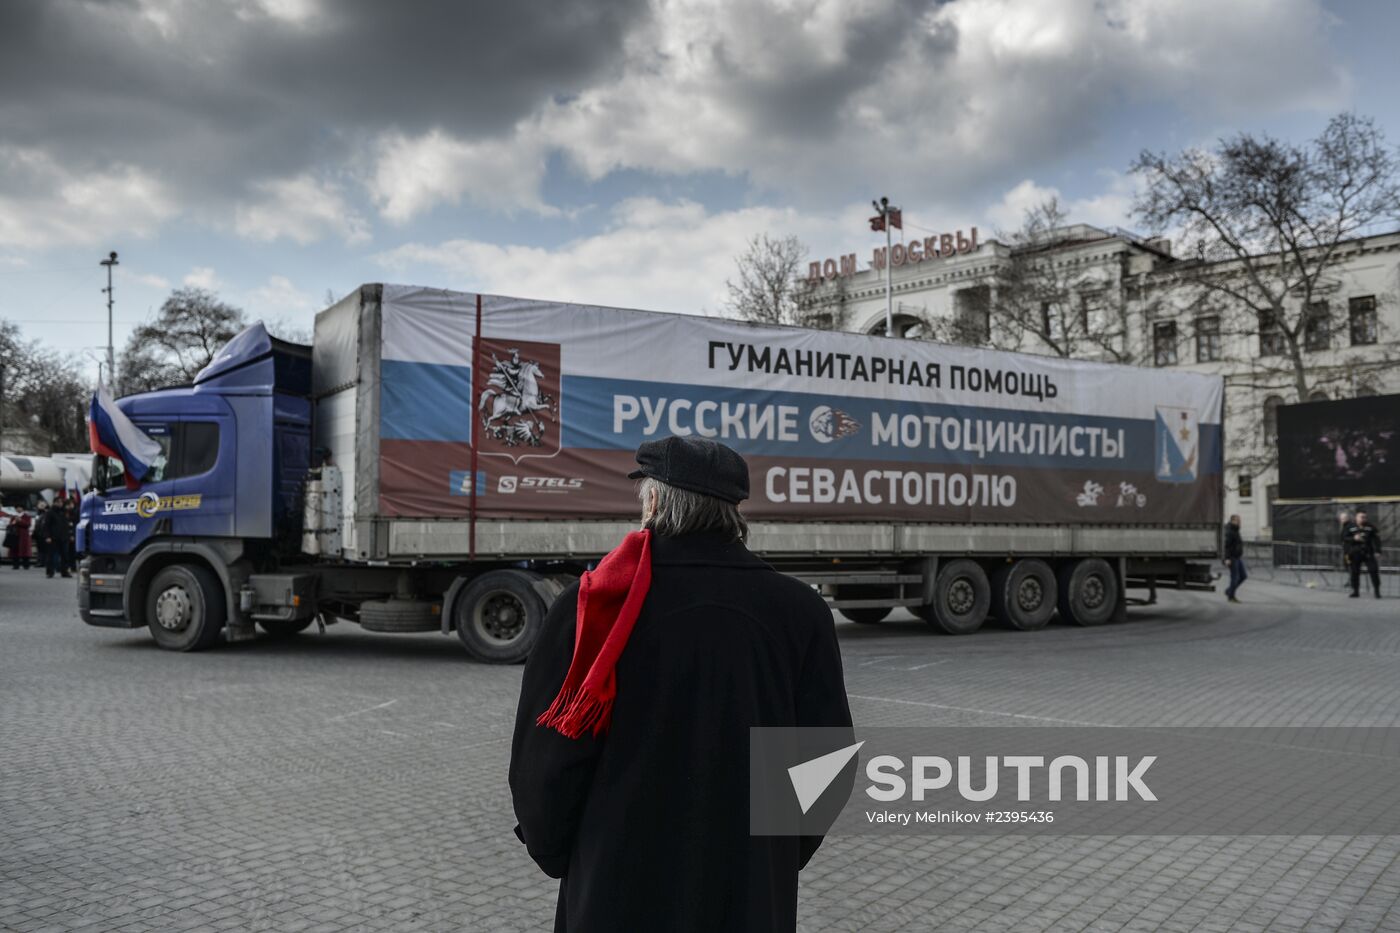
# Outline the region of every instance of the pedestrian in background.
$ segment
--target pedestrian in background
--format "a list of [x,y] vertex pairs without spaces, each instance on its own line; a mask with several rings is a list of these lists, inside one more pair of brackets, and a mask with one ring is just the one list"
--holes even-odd
[[1345,542],[1345,535],[1347,527],[1351,522],[1351,513],[1346,510],[1343,510],[1338,513],[1338,528],[1344,539],[1342,549],[1343,567],[1344,571],[1349,571],[1350,563],[1348,552]]
[[67,538],[65,548],[64,575],[69,576],[76,571],[76,530],[79,517],[78,502],[76,498],[70,497],[65,500],[64,510],[67,528]]
[[1223,562],[1229,569],[1230,583],[1225,592],[1228,602],[1238,603],[1237,592],[1248,576],[1243,555],[1243,544],[1240,532],[1241,516],[1237,514],[1231,516],[1224,530],[1224,557]]
[[748,464],[732,449],[707,439],[674,437],[642,444],[637,451],[644,525],[555,600],[524,670],[509,773],[519,836],[542,871],[561,880],[554,930],[581,933],[632,931],[775,933],[796,929],[798,874],[822,842],[820,836],[754,836],[749,831],[749,729],[753,726],[821,726],[851,728],[832,611],[812,588],[775,570],[746,548],[747,525],[737,506],[749,493]]
[[48,552],[45,535],[48,513],[48,502],[41,498],[35,504],[35,515],[32,522],[32,533],[34,553],[37,566],[46,568]]
[[1382,544],[1378,529],[1368,521],[1367,512],[1358,509],[1353,520],[1344,529],[1342,535],[1344,549],[1347,553],[1350,567],[1351,598],[1359,597],[1360,576],[1363,565],[1368,570],[1376,598],[1381,598],[1381,589],[1378,558],[1381,552]]
[[32,556],[32,518],[26,511],[20,510],[17,516],[11,520],[5,535],[5,544],[8,549],[13,569],[29,569]]
[[66,569],[66,562],[69,528],[66,511],[59,504],[55,505],[45,510],[40,537],[44,544],[46,577],[51,578],[57,574],[68,579],[73,575]]

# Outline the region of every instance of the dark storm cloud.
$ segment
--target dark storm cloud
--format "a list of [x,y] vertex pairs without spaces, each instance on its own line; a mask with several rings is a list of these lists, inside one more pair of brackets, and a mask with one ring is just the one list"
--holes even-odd
[[[818,55],[796,55],[782,60],[783,67],[761,77],[735,67],[726,97],[734,108],[747,112],[759,126],[798,139],[820,139],[835,134],[844,116],[842,106],[858,93],[876,84],[894,61],[904,58],[932,68],[956,55],[957,31],[953,24],[940,24],[934,29],[919,28],[924,14],[937,7],[934,0],[898,0],[891,4],[865,9],[845,23],[842,33],[842,55],[835,61],[823,61]],[[778,42],[800,29],[799,21],[786,21],[774,39]],[[729,55],[722,43],[713,52],[722,63]],[[753,8],[748,15],[761,15]]]
[[318,164],[341,162],[374,134],[390,128],[415,133],[436,125],[472,138],[500,132],[550,97],[575,93],[616,66],[624,34],[644,13],[642,0],[612,0],[589,4],[532,0],[492,3],[336,0],[304,23],[265,16],[254,3],[154,4],[158,22],[138,2],[79,2],[75,0],[14,0],[0,4],[0,145],[45,149],[62,164],[86,170],[121,161],[136,164],[197,195],[238,195],[250,179],[290,175]]

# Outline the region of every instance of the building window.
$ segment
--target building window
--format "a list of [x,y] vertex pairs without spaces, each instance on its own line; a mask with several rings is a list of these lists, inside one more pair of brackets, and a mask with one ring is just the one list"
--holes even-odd
[[1196,319],[1196,362],[1206,362],[1217,361],[1222,358],[1221,350],[1220,321],[1219,316],[1209,316]]
[[1248,500],[1252,499],[1252,475],[1241,473],[1238,478],[1238,495],[1241,500]]
[[1081,332],[1087,335],[1096,333],[1099,328],[1099,319],[1100,293],[1096,291],[1093,295],[1078,295],[1078,303],[1079,321]]
[[1154,365],[1160,367],[1173,365],[1177,364],[1177,324],[1173,321],[1159,322],[1154,325],[1153,339],[1154,353]]
[[991,291],[990,286],[981,285],[958,290],[954,294],[954,310],[960,342],[973,345],[990,343],[990,333]]
[[1330,315],[1327,301],[1320,301],[1310,304],[1306,310],[1304,329],[1304,341],[1305,349],[1309,351],[1324,351],[1330,349]]
[[1265,399],[1263,405],[1263,426],[1266,444],[1276,442],[1278,434],[1278,408],[1284,402],[1280,396],[1272,395]]
[[1272,311],[1260,312],[1259,319],[1260,356],[1278,356],[1283,355],[1285,347],[1284,337],[1280,324]]
[[1052,338],[1052,321],[1051,306],[1049,302],[1042,302],[1040,306],[1041,328],[1041,335],[1048,340]]
[[1376,299],[1373,295],[1349,299],[1349,319],[1350,341],[1352,346],[1376,344],[1378,340]]

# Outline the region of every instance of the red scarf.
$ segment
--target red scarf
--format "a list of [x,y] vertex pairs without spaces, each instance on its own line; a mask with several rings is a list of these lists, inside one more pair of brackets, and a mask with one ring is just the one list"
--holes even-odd
[[538,717],[536,724],[555,729],[569,738],[578,738],[587,730],[596,735],[608,729],[616,690],[615,667],[639,614],[651,582],[650,530],[629,533],[618,547],[603,558],[594,570],[583,573],[577,604],[576,638],[573,657],[560,691],[549,708]]

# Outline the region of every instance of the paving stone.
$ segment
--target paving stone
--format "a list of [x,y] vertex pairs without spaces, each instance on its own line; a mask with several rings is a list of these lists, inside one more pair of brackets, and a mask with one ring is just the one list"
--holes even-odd
[[[505,775],[520,668],[472,664],[453,638],[369,634],[347,624],[286,642],[255,641],[188,656],[158,651],[146,633],[93,629],[77,621],[72,586],[0,568],[0,930],[43,930],[549,930],[559,885],[536,870],[514,837]],[[1089,630],[1055,625],[1037,633],[984,632],[961,638],[938,637],[905,612],[879,626],[839,625],[852,711],[861,725],[1009,725],[1025,715],[1107,725],[1397,725],[1400,718],[1400,617],[1393,602],[1348,603],[1336,594],[1249,582],[1243,606],[1227,606],[1218,594],[1164,592],[1157,606],[1131,610],[1128,623]],[[1266,930],[1400,930],[1400,838],[942,836],[831,837],[803,873],[799,912],[802,931]]]

